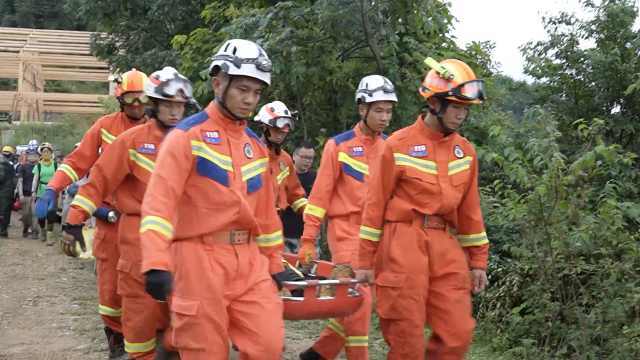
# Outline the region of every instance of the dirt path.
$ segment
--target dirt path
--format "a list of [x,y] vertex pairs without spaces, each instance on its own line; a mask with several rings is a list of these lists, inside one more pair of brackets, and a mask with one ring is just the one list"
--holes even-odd
[[[62,255],[56,246],[47,246],[38,240],[24,239],[19,236],[18,227],[11,227],[9,239],[0,239],[0,360],[88,360],[107,359],[107,350],[101,323],[97,313],[97,300],[93,261],[75,259]],[[299,353],[309,347],[324,325],[325,321],[306,321],[302,322],[286,322],[286,350],[283,359],[297,360]],[[372,360],[383,359],[386,348],[379,331],[372,330],[370,336],[370,356]],[[497,359],[483,348],[475,346],[468,359],[474,360]]]
[[[106,359],[107,350],[101,323],[97,313],[97,301],[95,279],[92,260],[80,260],[67,257],[61,254],[56,246],[47,246],[38,240],[22,239],[17,226],[10,228],[10,239],[0,239],[0,360],[43,360],[89,360]],[[284,359],[297,359],[297,354],[311,345],[312,339],[322,326],[322,322],[287,323],[287,352]]]

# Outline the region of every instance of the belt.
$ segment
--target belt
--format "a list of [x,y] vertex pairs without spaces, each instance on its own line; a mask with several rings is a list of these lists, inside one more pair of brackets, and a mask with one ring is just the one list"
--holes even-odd
[[214,245],[223,244],[239,245],[246,244],[250,242],[251,232],[248,230],[231,230],[229,231],[225,231],[212,233],[207,235],[203,236],[203,242],[206,244],[210,244]]
[[448,227],[446,220],[442,217],[438,215],[419,214],[417,217],[417,221],[419,221],[421,226],[426,229],[433,229],[446,230]]

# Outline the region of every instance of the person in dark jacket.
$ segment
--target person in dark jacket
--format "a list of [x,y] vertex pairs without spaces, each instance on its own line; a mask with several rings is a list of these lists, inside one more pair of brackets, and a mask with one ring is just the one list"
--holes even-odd
[[[316,171],[312,167],[315,157],[315,151],[313,146],[310,142],[305,140],[296,147],[293,153],[293,159],[296,172],[302,186],[308,197],[316,177]],[[285,240],[285,245],[290,252],[297,253],[300,238],[302,234],[304,226],[301,213],[295,212],[290,206],[281,214],[281,218],[283,225],[283,232]]]
[[12,206],[14,198],[14,192],[16,185],[16,177],[15,170],[7,155],[6,156],[4,150],[2,156],[0,156],[0,237],[8,237],[8,229],[10,222]]

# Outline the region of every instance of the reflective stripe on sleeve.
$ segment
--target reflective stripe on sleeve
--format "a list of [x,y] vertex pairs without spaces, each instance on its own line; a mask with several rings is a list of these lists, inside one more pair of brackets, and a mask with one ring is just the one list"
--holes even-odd
[[141,234],[149,230],[155,231],[159,233],[168,239],[172,239],[174,231],[173,225],[170,222],[163,218],[158,216],[149,215],[144,217],[141,222],[140,231]]
[[457,236],[458,240],[463,247],[483,245],[489,243],[488,238],[486,232],[480,232],[482,233],[470,234],[458,234]]
[[304,213],[312,215],[318,217],[319,219],[323,219],[326,213],[326,210],[318,206],[308,203],[305,208],[305,209]]
[[297,212],[300,208],[307,205],[308,203],[308,202],[307,198],[303,197],[295,201],[291,204],[292,209]]
[[91,217],[96,210],[97,206],[89,199],[79,194],[76,194],[71,204],[71,206],[75,205],[81,208],[87,212]]
[[79,178],[77,174],[74,169],[70,166],[66,164],[62,164],[58,169],[59,170],[66,174],[72,181],[73,182],[75,182],[79,180]]
[[256,239],[257,245],[260,247],[269,247],[278,245],[283,243],[283,236],[282,231],[279,230],[275,232],[270,234],[265,234],[257,236]]

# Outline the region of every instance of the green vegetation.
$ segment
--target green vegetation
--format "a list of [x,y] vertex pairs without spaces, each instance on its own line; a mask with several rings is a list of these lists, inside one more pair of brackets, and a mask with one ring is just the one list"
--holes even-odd
[[[149,72],[166,65],[176,65],[194,81],[198,99],[205,104],[211,97],[206,71],[210,57],[225,38],[248,37],[263,45],[274,62],[274,80],[264,100],[280,99],[301,113],[300,125],[293,138],[326,138],[355,124],[354,89],[362,75],[381,73],[390,77],[399,90],[400,103],[395,112],[394,129],[412,122],[422,106],[416,92],[426,56],[438,58],[456,57],[466,61],[487,81],[489,102],[472,113],[463,133],[477,145],[480,158],[483,205],[492,247],[489,290],[475,299],[479,328],[472,358],[541,359],[640,359],[640,229],[639,156],[640,146],[640,31],[634,26],[639,12],[633,0],[581,1],[587,20],[563,13],[544,19],[549,39],[523,46],[527,74],[535,81],[531,85],[499,74],[491,56],[491,42],[473,43],[462,49],[452,40],[453,18],[446,2],[431,0],[389,0],[203,1],[133,0],[126,3],[67,0],[65,6],[77,9],[75,23],[86,23],[88,29],[112,33],[109,38],[96,39],[97,53],[122,69],[134,66]],[[378,336],[371,349],[382,343]]]

